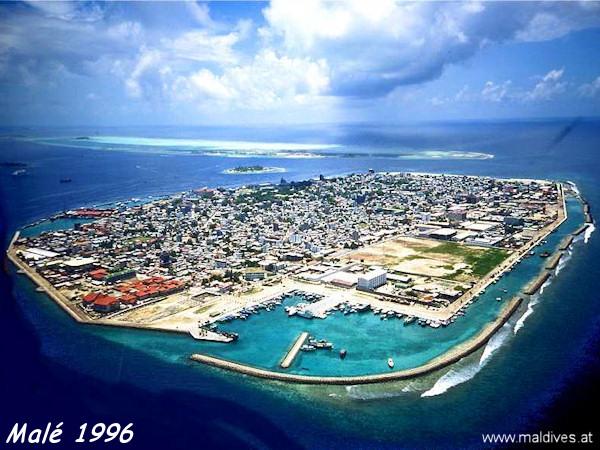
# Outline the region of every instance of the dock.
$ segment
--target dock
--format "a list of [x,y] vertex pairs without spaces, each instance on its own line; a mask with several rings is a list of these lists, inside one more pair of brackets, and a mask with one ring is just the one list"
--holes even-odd
[[196,326],[195,326],[190,329],[190,334],[194,339],[215,342],[219,342],[228,343],[233,341],[234,339],[230,336]]
[[295,359],[299,352],[301,347],[305,342],[308,337],[309,333],[307,332],[302,332],[290,348],[280,364],[281,367],[285,369],[289,368]]
[[532,295],[536,293],[541,287],[551,276],[551,272],[545,271],[524,289],[523,293],[527,295]]
[[554,270],[557,266],[562,256],[562,252],[558,252],[550,258],[549,258],[545,267],[548,270]]
[[311,317],[323,319],[327,317],[327,313],[345,301],[343,295],[333,295],[318,301],[305,306],[300,312],[300,313],[305,315],[308,314],[308,317]]

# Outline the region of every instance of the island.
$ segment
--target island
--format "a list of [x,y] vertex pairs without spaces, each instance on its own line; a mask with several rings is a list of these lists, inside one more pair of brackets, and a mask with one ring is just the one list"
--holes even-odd
[[[200,341],[215,341],[227,346],[252,338],[221,329],[222,324],[243,320],[260,311],[279,311],[276,320],[327,320],[331,314],[378,314],[382,320],[403,320],[405,327],[415,323],[425,328],[452,328],[457,320],[473,320],[463,315],[485,290],[526,259],[567,219],[566,195],[575,195],[571,185],[547,180],[499,179],[486,177],[405,173],[376,173],[372,171],[345,176],[227,188],[202,188],[132,206],[65,212],[66,217],[88,217],[94,219],[70,229],[23,237],[17,231],[7,251],[11,261],[75,320],[82,323],[183,333]],[[300,352],[331,351],[334,345],[303,330],[289,346],[277,367],[258,367],[206,354],[190,355],[194,361],[259,377],[300,383],[343,384],[372,383],[421,375],[453,363],[484,345],[522,303],[522,297],[536,293],[558,263],[563,252],[592,219],[586,203],[586,223],[565,238],[556,252],[539,257],[541,272],[518,296],[498,296],[499,311],[476,334],[416,368],[394,368],[394,360],[388,359],[385,372],[358,376],[315,376],[286,373]]]
[[276,173],[280,173],[285,172],[285,168],[273,167],[266,167],[259,165],[254,165],[250,166],[238,166],[234,168],[227,169],[222,172],[225,174],[255,174]]

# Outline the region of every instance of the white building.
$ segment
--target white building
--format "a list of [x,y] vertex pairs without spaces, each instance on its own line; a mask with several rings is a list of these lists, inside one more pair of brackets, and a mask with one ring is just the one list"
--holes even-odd
[[372,290],[385,284],[387,280],[387,272],[382,269],[375,269],[363,275],[358,277],[357,286],[360,289]]

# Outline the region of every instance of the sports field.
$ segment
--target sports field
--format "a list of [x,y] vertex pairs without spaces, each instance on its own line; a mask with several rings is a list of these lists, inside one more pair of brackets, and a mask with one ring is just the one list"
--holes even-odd
[[483,277],[504,260],[510,254],[505,250],[501,249],[470,246],[454,242],[442,242],[437,240],[402,237],[356,250],[345,256],[349,259],[369,265],[386,267],[390,271],[419,275],[451,279],[459,281],[475,281]]

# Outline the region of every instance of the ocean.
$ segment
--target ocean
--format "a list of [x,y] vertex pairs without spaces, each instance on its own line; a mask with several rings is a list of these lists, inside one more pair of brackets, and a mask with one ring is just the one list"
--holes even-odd
[[[484,349],[449,368],[420,379],[377,386],[330,387],[294,386],[258,380],[205,367],[187,360],[191,350],[200,345],[184,337],[138,331],[79,326],[8,265],[2,276],[0,331],[2,346],[2,410],[0,436],[17,420],[42,424],[64,420],[65,435],[75,435],[81,422],[135,422],[134,448],[203,446],[209,448],[339,448],[432,448],[483,447],[480,434],[496,432],[538,432],[576,426],[563,415],[578,402],[595,397],[589,376],[599,369],[599,304],[595,281],[600,276],[599,243],[595,232],[574,243],[566,263],[561,263],[558,275],[494,336]],[[406,171],[567,180],[574,182],[595,212],[600,202],[599,161],[600,120],[555,120],[551,121],[446,123],[390,125],[357,124],[286,128],[167,127],[140,128],[0,129],[1,163],[23,162],[25,172],[13,176],[16,168],[4,163],[0,168],[3,237],[6,244],[15,230],[68,208],[165,195],[205,186],[228,186],[339,175],[362,171]],[[281,168],[283,172],[259,174],[227,174],[225,170],[241,165],[258,165]],[[359,315],[330,318],[337,328],[349,317],[354,326],[375,332],[379,324]],[[265,329],[269,323],[262,314],[236,326]],[[311,370],[328,370],[311,355],[305,362]],[[448,329],[423,330],[429,339]],[[284,332],[283,323],[276,323],[272,335]],[[584,419],[572,431],[587,431]],[[254,357],[264,349],[254,348],[245,356]],[[70,183],[59,183],[60,178],[71,178]],[[362,346],[368,345],[368,332]]]

